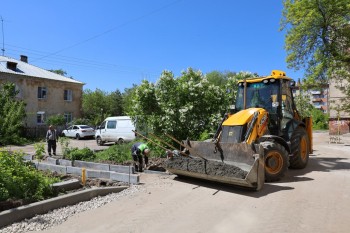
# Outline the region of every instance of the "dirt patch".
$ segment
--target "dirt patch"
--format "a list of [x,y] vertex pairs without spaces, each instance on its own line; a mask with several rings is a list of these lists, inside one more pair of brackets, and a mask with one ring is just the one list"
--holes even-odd
[[[166,158],[153,157],[154,158],[150,157],[152,158],[149,158],[149,162],[147,168],[147,170],[156,171],[165,172],[166,170],[164,163],[166,160]],[[134,164],[134,161],[130,160],[120,163],[113,161],[108,160],[105,160],[101,161],[97,161],[100,163],[116,165],[131,166],[135,165]]]
[[248,172],[243,170],[238,167],[224,163],[215,161],[200,159],[202,158],[193,158],[181,156],[177,156],[172,158],[165,161],[165,167],[175,169],[187,171],[197,173],[205,174],[213,176],[219,176],[236,178],[243,179],[247,176]]
[[[70,193],[72,193],[92,188],[93,187],[100,187],[119,186],[123,186],[127,185],[126,183],[117,181],[102,179],[97,179],[89,178],[86,180],[85,187],[81,184],[80,188],[72,190],[59,192],[54,197]],[[3,211],[19,207],[23,205],[27,205],[35,202],[37,201],[22,199],[9,199],[5,201],[0,201],[0,212]],[[77,179],[80,180],[81,178],[77,176],[71,175],[60,175],[55,172],[50,174],[52,175],[51,176],[59,177],[61,181],[65,181],[73,179]]]

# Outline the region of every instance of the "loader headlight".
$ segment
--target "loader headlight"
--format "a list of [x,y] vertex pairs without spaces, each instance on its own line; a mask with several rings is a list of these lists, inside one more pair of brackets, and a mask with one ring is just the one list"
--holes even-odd
[[275,82],[275,78],[274,80],[273,78],[269,80],[271,83]]
[[266,79],[262,81],[264,82],[262,83],[266,84],[270,81]]

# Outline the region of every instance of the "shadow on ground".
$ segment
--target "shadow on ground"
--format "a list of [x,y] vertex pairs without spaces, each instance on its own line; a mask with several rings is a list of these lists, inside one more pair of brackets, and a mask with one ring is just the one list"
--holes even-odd
[[[250,190],[239,186],[227,185],[209,181],[186,177],[176,177],[175,180],[181,182],[189,183],[195,186],[193,189],[195,189],[203,187],[213,189],[213,196],[220,192],[227,192],[251,197],[255,198],[259,198],[276,192],[292,190],[294,189],[293,187],[285,186],[286,183],[301,182],[306,182],[314,180],[306,175],[314,171],[320,172],[332,172],[338,170],[350,170],[350,162],[349,158],[319,157],[314,156],[310,156],[307,168],[301,169],[289,169],[284,177],[280,181],[276,182],[269,183],[265,183],[263,189],[259,191]],[[283,183],[284,185],[280,185]]]
[[253,190],[251,189],[238,186],[222,184],[210,181],[202,180],[193,178],[185,177],[176,177],[174,180],[181,182],[184,182],[196,186],[192,189],[202,188],[202,187],[211,189],[213,190],[213,194],[211,195],[215,195],[220,192],[227,192],[235,194],[247,196],[255,198],[259,198],[267,195],[273,193],[285,190],[291,190],[295,188],[291,187],[277,185],[273,185],[269,183],[265,184],[262,190],[258,191]]

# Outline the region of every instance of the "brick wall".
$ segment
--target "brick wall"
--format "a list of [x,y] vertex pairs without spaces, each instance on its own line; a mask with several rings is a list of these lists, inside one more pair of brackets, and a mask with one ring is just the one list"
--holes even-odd
[[329,118],[329,134],[334,135],[338,134],[338,129],[340,135],[348,133],[350,133],[350,118],[343,118],[338,121],[338,119],[331,118],[330,120]]

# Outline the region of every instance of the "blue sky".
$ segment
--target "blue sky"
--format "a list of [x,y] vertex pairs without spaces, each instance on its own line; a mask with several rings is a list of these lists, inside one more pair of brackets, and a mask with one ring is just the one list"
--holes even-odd
[[[268,75],[273,68],[286,71],[287,75],[295,79],[302,78],[302,71],[296,72],[287,68],[284,41],[285,33],[279,31],[280,22],[283,6],[281,1],[274,0],[268,1],[255,0],[247,1],[217,0],[127,0],[71,1],[66,0],[54,1],[41,0],[29,1],[12,0],[3,2],[0,11],[0,15],[3,19],[4,33],[5,55],[17,59],[22,55],[27,55],[30,64],[46,69],[64,69],[67,75],[85,83],[84,89],[99,89],[109,92],[116,90],[122,91],[146,79],[155,83],[163,70],[170,70],[177,76],[189,67],[200,70],[204,73],[215,71],[247,71],[256,72],[261,75]],[[3,40],[1,36],[1,49]]]

